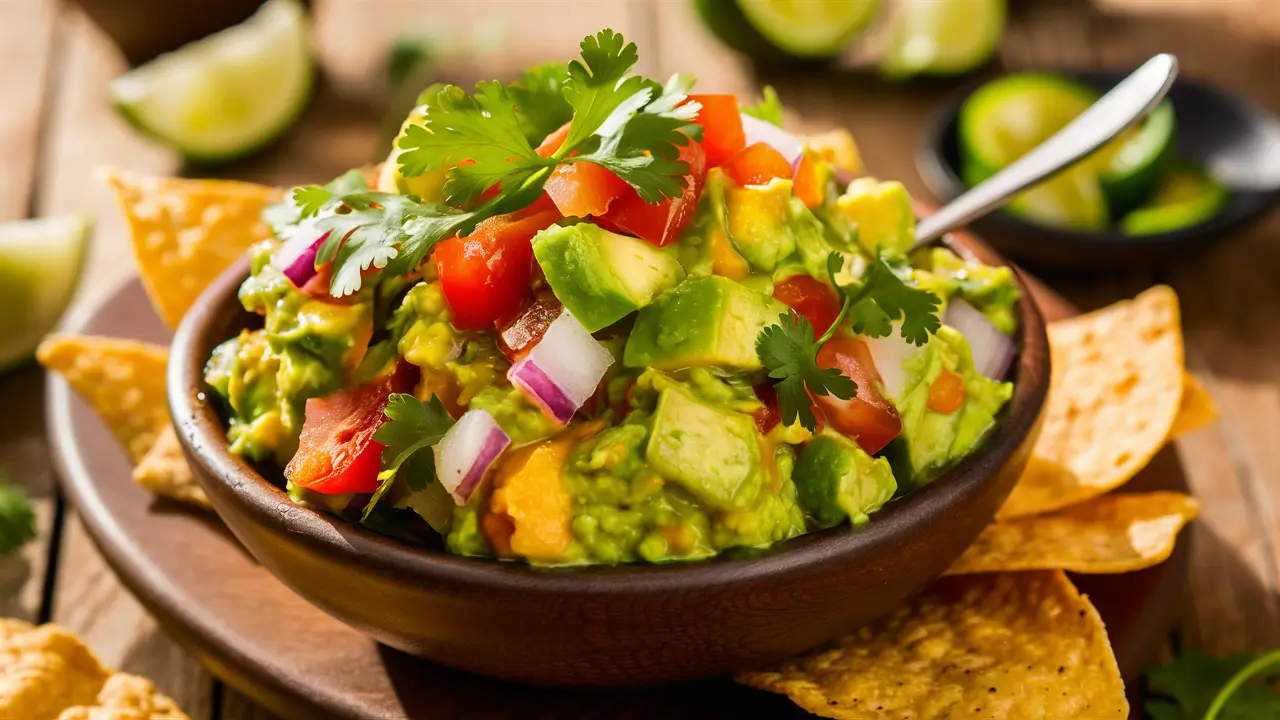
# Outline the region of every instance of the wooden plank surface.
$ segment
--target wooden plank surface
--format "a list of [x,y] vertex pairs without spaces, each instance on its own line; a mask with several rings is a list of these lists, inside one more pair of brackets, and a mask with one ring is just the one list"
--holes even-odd
[[[438,72],[453,81],[506,76],[529,63],[570,56],[582,35],[608,25],[640,42],[645,73],[695,72],[705,90],[751,94],[765,81],[778,86],[799,130],[850,126],[873,172],[904,181],[913,192],[928,194],[913,166],[912,154],[929,109],[956,85],[944,81],[893,85],[848,72],[794,76],[756,70],[714,43],[684,0],[506,0],[498,2],[391,0],[315,0],[317,43],[327,82],[300,126],[276,149],[218,174],[280,185],[325,179],[352,165],[368,163],[385,151],[387,89],[382,67],[393,38],[413,31],[490,43],[493,49],[477,58],[445,59]],[[1280,470],[1267,454],[1280,432],[1280,304],[1279,218],[1273,217],[1238,240],[1201,254],[1118,274],[1050,278],[1073,301],[1092,308],[1132,294],[1154,281],[1171,282],[1182,297],[1190,363],[1223,408],[1222,424],[1179,441],[1179,455],[1205,510],[1195,530],[1191,577],[1179,626],[1180,644],[1219,653],[1280,645]],[[177,157],[139,138],[116,118],[105,102],[105,83],[125,68],[116,50],[77,10],[61,9],[55,0],[0,0],[0,62],[25,69],[5,76],[6,109],[0,116],[0,219],[83,210],[94,212],[100,227],[78,304],[93,304],[132,272],[117,215],[91,173],[101,163],[161,174],[179,170]],[[52,543],[54,506],[47,448],[40,434],[38,372],[26,371],[0,378],[0,401],[31,412],[0,418],[0,465],[22,467],[19,477],[37,497],[42,541],[0,564],[0,611],[11,616],[38,618],[50,550],[56,550],[56,581],[45,614],[81,633],[108,662],[152,677],[196,718],[269,718],[248,700],[219,686],[161,631],[107,569],[72,512],[67,512],[59,543]],[[1280,87],[1272,77],[1280,62],[1280,4],[1272,0],[1050,0],[1013,0],[1008,34],[999,58],[1004,67],[1132,65],[1156,51],[1175,51],[1188,74],[1213,79],[1280,111]]]

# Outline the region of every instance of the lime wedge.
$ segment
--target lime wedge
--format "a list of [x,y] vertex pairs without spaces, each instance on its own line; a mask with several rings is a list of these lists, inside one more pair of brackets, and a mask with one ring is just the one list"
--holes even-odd
[[286,130],[301,113],[311,92],[314,73],[308,38],[308,24],[305,10],[298,0],[269,0],[249,20],[161,57],[114,80],[109,88],[112,102],[129,122],[196,161],[211,162],[242,156],[270,142]]
[[912,0],[900,4],[900,15],[895,18],[887,51],[881,60],[881,72],[892,78],[903,78],[919,74],[955,74],[968,71],[986,62],[996,51],[1003,35],[1006,17],[1006,0]]
[[1083,166],[1075,166],[1047,180],[1014,198],[1006,208],[1011,212],[1049,227],[1087,231],[1101,230],[1108,225],[1110,216],[1106,200],[1101,190],[1094,172]]
[[[791,56],[802,58],[823,58],[838,54],[855,35],[867,27],[881,9],[881,0],[737,0],[738,7],[752,27],[770,43]],[[715,13],[728,13],[731,0],[721,0],[716,5],[722,6]]]
[[28,360],[43,336],[55,326],[72,297],[78,282],[86,246],[91,235],[91,221],[86,215],[71,216],[0,223],[0,314],[0,371]]
[[1229,193],[1223,185],[1197,168],[1188,163],[1178,163],[1147,204],[1124,216],[1120,223],[1122,232],[1131,235],[1141,235],[1161,233],[1201,224],[1218,214],[1229,200]]
[[1099,178],[1109,204],[1116,216],[1120,216],[1140,206],[1156,192],[1167,173],[1172,162],[1176,123],[1173,106],[1167,101],[1156,107],[1139,127],[1122,136],[1118,145],[1113,142],[1114,150],[1107,158]]

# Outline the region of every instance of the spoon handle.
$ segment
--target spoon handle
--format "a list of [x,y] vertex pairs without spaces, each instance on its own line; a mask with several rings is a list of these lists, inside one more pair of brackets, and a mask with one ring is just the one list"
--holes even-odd
[[1172,54],[1162,53],[1150,59],[1057,133],[999,172],[966,192],[917,224],[915,247],[931,242],[951,230],[967,224],[1007,203],[1013,196],[1086,157],[1119,135],[1158,105],[1171,87],[1178,71],[1177,60]]

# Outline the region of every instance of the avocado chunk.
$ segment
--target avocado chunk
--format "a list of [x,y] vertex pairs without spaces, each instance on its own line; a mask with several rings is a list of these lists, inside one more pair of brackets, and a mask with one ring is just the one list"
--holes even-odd
[[[956,329],[943,325],[922,349],[902,363],[906,378],[900,398],[893,398],[902,420],[902,438],[905,442],[909,467],[905,468],[912,485],[919,486],[927,483],[975,450],[995,423],[995,416],[1011,397],[1013,384],[996,382],[977,373],[974,367],[968,341]],[[963,380],[966,397],[959,409],[952,413],[940,413],[928,408],[929,389],[944,369],[959,374]]]
[[780,261],[792,254],[796,248],[796,241],[788,224],[791,216],[792,180],[772,178],[767,185],[738,187],[729,183],[724,189],[724,196],[728,233],[734,246],[742,257],[755,269],[768,272],[773,271]]
[[763,328],[778,321],[779,316],[788,310],[786,306],[772,298],[729,279],[713,275],[688,278],[663,294],[653,303],[639,312],[624,351],[624,366],[636,368],[652,367],[665,370],[714,365],[734,371],[756,371],[762,367],[755,348],[756,339]]
[[863,177],[851,182],[844,193],[836,200],[836,211],[843,218],[857,225],[857,241],[869,252],[874,254],[879,246],[890,251],[904,253],[909,250],[915,239],[915,220],[908,193],[901,183],[893,181],[883,182]]
[[651,467],[669,481],[677,483],[706,505],[718,509],[745,508],[754,500],[761,483],[760,461],[761,453],[754,422],[749,416],[717,409],[695,400],[677,388],[668,388],[661,393],[653,419],[653,426],[646,449],[646,457]]
[[649,305],[658,294],[682,280],[685,274],[673,250],[660,249],[642,240],[610,232],[587,222],[564,227],[556,226],[540,231],[532,240],[534,254],[557,298],[590,333],[610,325],[634,311]]
[[794,479],[801,504],[816,526],[824,529],[838,524],[847,518],[855,525],[866,523],[871,513],[881,508],[895,493],[897,484],[888,461],[883,458],[872,458],[854,442],[834,433],[822,433],[803,447],[794,471]]

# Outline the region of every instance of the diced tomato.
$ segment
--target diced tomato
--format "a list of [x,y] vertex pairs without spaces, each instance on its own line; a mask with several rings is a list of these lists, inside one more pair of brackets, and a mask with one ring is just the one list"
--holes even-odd
[[659,247],[665,247],[676,240],[693,219],[705,182],[707,166],[706,157],[701,144],[692,141],[680,148],[680,159],[689,165],[691,171],[685,176],[686,186],[680,197],[667,199],[652,205],[645,202],[634,189],[630,188],[620,197],[614,200],[607,213],[598,217],[596,223],[608,229],[641,238]]
[[882,394],[882,382],[866,343],[858,338],[834,338],[823,345],[817,356],[817,365],[822,369],[834,368],[857,383],[857,395],[846,401],[830,395],[812,396],[816,408],[820,409],[827,424],[836,430],[853,439],[869,454],[875,454],[901,432],[901,419],[896,409]]
[[545,158],[550,156],[559,150],[567,136],[572,122],[566,122],[565,124],[547,136],[535,150],[538,155]]
[[548,290],[529,298],[518,312],[513,315],[498,320],[499,346],[512,364],[526,355],[542,338],[550,324],[562,313],[563,305],[555,295]]
[[940,374],[930,385],[927,403],[928,409],[944,414],[951,414],[960,409],[966,398],[963,378],[953,371],[943,368]]
[[790,179],[794,173],[789,161],[777,150],[765,143],[756,143],[741,150],[722,165],[725,172],[738,186],[766,184],[774,178]]
[[587,217],[605,214],[613,202],[631,190],[630,186],[616,174],[594,163],[578,162],[557,166],[543,187],[564,217]]
[[789,277],[775,284],[773,297],[791,308],[813,326],[816,339],[828,330],[839,314],[841,303],[834,290],[825,284],[808,275],[801,274]]
[[703,126],[702,144],[706,154],[707,167],[718,167],[746,146],[746,141],[737,99],[733,94],[698,94],[689,96],[690,100],[700,103],[701,107],[695,122]]
[[810,150],[806,150],[795,173],[793,191],[795,196],[803,201],[808,208],[815,208],[823,204],[825,192],[825,176],[816,153]]
[[418,373],[417,368],[402,360],[392,373],[359,386],[322,398],[310,398],[305,405],[305,418],[299,441],[299,449],[284,471],[285,477],[294,485],[324,494],[371,493],[377,489],[381,453],[384,446],[372,438],[385,419],[384,411],[390,392],[412,392]]
[[518,212],[493,217],[482,222],[467,236],[451,238],[438,243],[435,249],[435,262],[442,289],[451,311],[453,325],[460,330],[478,330],[492,325],[498,318],[511,315],[517,310],[529,284],[533,263],[531,239],[537,232],[555,223],[561,216],[545,197]]
[[756,411],[753,415],[757,428],[762,435],[766,435],[781,422],[781,416],[777,405],[776,392],[772,384],[766,383],[753,387],[757,398],[763,403],[763,407]]

